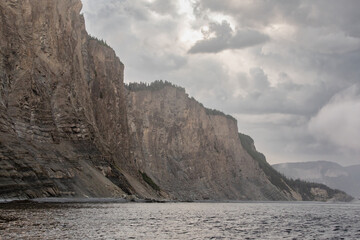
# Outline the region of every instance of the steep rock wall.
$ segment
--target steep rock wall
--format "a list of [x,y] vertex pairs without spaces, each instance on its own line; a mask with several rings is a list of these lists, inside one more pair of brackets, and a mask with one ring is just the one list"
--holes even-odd
[[156,184],[176,198],[184,200],[207,199],[242,199],[265,200],[292,200],[297,198],[296,193],[288,192],[274,186],[259,166],[243,148],[239,139],[236,121],[229,117],[216,114],[209,114],[203,106],[193,99],[189,98],[183,89],[165,85],[162,89],[151,90],[129,91],[128,96],[128,115],[130,132],[134,143],[133,150],[136,163],[139,169],[151,177]]
[[[95,40],[91,40],[85,31],[84,18],[79,14],[82,6],[80,0],[70,0],[58,1],[44,0],[30,1],[5,0],[0,2],[0,132],[0,197],[8,197],[81,196],[99,196],[106,197],[137,193],[143,196],[156,195],[151,188],[136,180],[137,171],[134,170],[130,153],[123,80],[123,65],[116,56],[113,50]],[[131,177],[136,189],[128,182]]]

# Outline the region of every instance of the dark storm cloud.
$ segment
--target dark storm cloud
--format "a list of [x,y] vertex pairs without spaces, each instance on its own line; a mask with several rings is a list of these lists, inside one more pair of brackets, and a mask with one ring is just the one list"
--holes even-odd
[[194,46],[190,48],[189,53],[215,53],[220,52],[227,49],[240,49],[249,47],[264,43],[269,40],[269,37],[266,35],[257,31],[249,29],[242,29],[235,32],[231,29],[230,24],[226,21],[222,21],[222,23],[211,22],[209,25],[209,31],[205,33],[208,35],[213,34],[216,36],[208,38],[205,38],[196,42]]

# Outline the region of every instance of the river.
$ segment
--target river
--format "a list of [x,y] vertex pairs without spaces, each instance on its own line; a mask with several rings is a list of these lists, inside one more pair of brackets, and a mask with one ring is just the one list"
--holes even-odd
[[307,202],[238,202],[236,203],[46,203],[0,204],[0,239],[137,239],[360,239],[360,203],[329,203]]

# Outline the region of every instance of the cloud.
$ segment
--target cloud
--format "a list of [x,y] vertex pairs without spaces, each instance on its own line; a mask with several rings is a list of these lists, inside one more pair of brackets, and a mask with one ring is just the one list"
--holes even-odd
[[224,20],[221,24],[213,22],[209,24],[209,30],[207,34],[210,35],[211,33],[215,33],[215,37],[207,38],[197,41],[193,47],[189,50],[189,53],[196,53],[207,52],[214,53],[219,52],[227,48],[232,37],[232,30],[229,23],[225,21]]
[[[294,83],[290,76],[283,71],[279,76],[280,80],[275,84],[270,83],[268,73],[261,67],[249,68],[247,72],[242,72],[233,77],[230,75],[229,71],[225,71],[223,76],[217,80],[220,85],[208,82],[204,82],[197,88],[210,92],[216,92],[216,95],[212,94],[208,94],[202,95],[201,101],[205,104],[212,104],[208,107],[220,109],[230,114],[286,114],[302,116],[309,118],[319,110],[333,95],[333,91],[324,91],[324,84],[315,82],[310,84],[302,84]],[[214,73],[215,66],[211,68],[210,74]],[[202,72],[206,71],[205,67]],[[196,98],[196,91],[194,95]]]
[[255,89],[258,91],[264,91],[268,89],[270,84],[268,80],[268,76],[265,73],[262,68],[256,67],[258,68],[251,68],[249,72],[251,77],[251,81],[254,89]]
[[340,30],[353,37],[360,37],[360,25],[355,23],[360,22],[360,15],[357,13],[360,8],[360,2],[357,0],[347,0],[346,2],[335,0],[319,0],[315,1],[311,0],[279,0],[275,2],[266,0],[246,1],[247,0],[239,1],[232,0],[228,1],[208,0],[196,0],[194,4],[199,15],[200,11],[204,15],[214,12],[233,16],[240,25],[256,27],[267,26],[272,24],[285,22],[291,24],[301,26],[320,28],[325,27],[331,32]]
[[247,29],[243,29],[245,30],[238,30],[231,40],[229,46],[229,48],[235,49],[239,49],[257,45],[264,43],[270,40],[269,36],[266,35],[255,30]]
[[261,26],[267,25],[285,17],[288,19],[291,17],[299,15],[303,15],[303,13],[308,13],[305,11],[301,11],[299,7],[301,2],[297,0],[293,1],[284,0],[280,0],[275,3],[270,1],[265,0],[249,1],[245,0],[241,1],[229,0],[231,1],[206,0],[197,0],[195,5],[197,10],[198,16],[206,17],[213,12],[232,16],[236,19],[239,25],[251,27],[255,28]]
[[299,41],[300,45],[301,46],[314,52],[317,52],[323,54],[340,54],[354,51],[360,48],[360,39],[358,38],[352,37],[348,35],[342,31],[334,32],[330,32],[326,29],[323,29],[308,27],[302,29],[297,31],[295,37],[300,40],[300,39],[303,41]]
[[309,131],[318,139],[330,142],[337,146],[348,148],[355,150],[360,151],[360,95],[359,88],[355,85],[339,93],[326,105],[321,109],[317,115],[310,120],[309,125]]
[[[266,35],[257,31],[250,29],[242,29],[238,30],[234,33],[227,21],[222,21],[222,23],[213,22],[209,24],[209,31],[204,34],[205,38],[196,42],[194,46],[192,46],[188,53],[217,53],[227,49],[240,49],[249,47],[264,43],[268,41],[269,37]],[[205,36],[207,36],[212,34],[216,36],[208,38]]]
[[159,14],[164,15],[170,15],[172,16],[177,15],[177,10],[178,8],[176,4],[176,1],[160,0],[155,0],[155,1],[149,4],[149,6],[151,9]]

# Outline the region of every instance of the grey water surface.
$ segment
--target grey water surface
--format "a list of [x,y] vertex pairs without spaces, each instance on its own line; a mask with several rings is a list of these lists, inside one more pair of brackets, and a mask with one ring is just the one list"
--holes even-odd
[[350,203],[282,202],[241,202],[239,203],[46,203],[0,204],[0,239],[117,239],[360,239],[360,204]]

